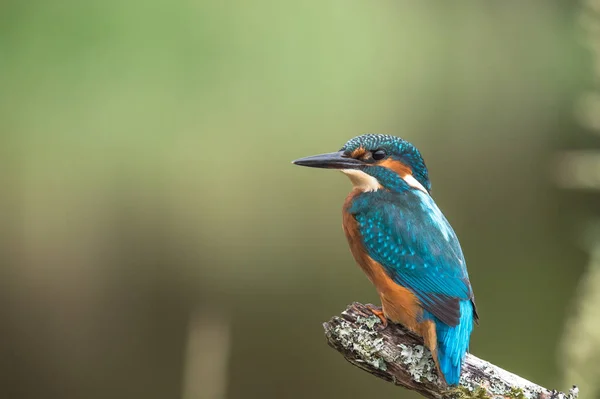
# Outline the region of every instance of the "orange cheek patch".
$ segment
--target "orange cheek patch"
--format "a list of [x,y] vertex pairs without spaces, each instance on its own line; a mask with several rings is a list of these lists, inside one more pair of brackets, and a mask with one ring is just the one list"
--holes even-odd
[[359,147],[351,153],[351,157],[357,159],[361,157],[366,154],[366,149],[362,147]]
[[378,165],[392,170],[396,173],[401,177],[403,177],[406,175],[412,175],[412,171],[410,167],[400,161],[391,159],[388,158],[378,163]]

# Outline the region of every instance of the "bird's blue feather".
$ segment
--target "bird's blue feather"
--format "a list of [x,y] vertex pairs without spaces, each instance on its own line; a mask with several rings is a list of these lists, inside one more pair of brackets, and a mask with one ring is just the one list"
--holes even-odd
[[473,328],[474,316],[473,303],[469,300],[460,300],[460,319],[458,324],[452,327],[440,321],[430,313],[426,311],[424,313],[424,318],[433,320],[436,326],[436,330],[438,345],[438,357],[441,371],[444,375],[446,382],[451,385],[456,385],[459,381],[462,362],[464,355],[469,349],[470,336]]
[[463,255],[454,232],[431,198],[417,189],[405,194],[383,192],[364,194],[357,197],[349,210],[356,218],[365,247],[372,258],[382,264],[392,279],[414,291],[417,296],[435,294],[445,295],[467,300],[472,296],[465,263]]
[[356,218],[365,249],[372,258],[383,266],[387,274],[398,284],[411,290],[423,305],[423,320],[433,320],[436,326],[440,366],[448,383],[453,384],[457,382],[463,357],[467,350],[474,319],[473,296],[469,281],[464,257],[457,238],[452,228],[431,197],[422,191],[411,189],[390,191],[384,190],[372,193],[365,193],[357,196],[348,210]]

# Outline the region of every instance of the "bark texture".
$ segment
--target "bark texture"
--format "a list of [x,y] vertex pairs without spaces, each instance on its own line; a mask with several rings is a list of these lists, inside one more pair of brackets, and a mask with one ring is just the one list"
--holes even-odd
[[462,398],[495,399],[499,398],[530,399],[576,399],[578,394],[578,388],[574,385],[568,394],[544,388],[472,355],[467,354],[462,370],[459,387],[448,387],[439,378],[429,350],[424,347],[422,339],[399,325],[390,323],[384,328],[379,319],[363,304],[353,303],[339,316],[335,316],[323,325],[329,345],[342,354],[349,362],[367,372],[395,384],[420,393],[425,397],[433,399],[450,398]]

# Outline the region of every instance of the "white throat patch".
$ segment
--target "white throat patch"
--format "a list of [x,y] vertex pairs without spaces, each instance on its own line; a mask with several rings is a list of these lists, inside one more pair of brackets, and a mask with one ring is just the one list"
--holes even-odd
[[402,177],[406,183],[410,186],[423,192],[426,194],[428,194],[427,190],[423,187],[423,185],[410,174],[406,174],[406,175]]
[[367,174],[362,171],[354,169],[342,169],[341,171],[349,177],[354,187],[364,192],[376,191],[382,187],[376,178]]

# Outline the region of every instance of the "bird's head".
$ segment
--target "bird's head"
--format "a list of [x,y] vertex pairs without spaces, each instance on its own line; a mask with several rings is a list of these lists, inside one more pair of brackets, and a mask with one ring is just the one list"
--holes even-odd
[[417,148],[410,143],[400,138],[388,135],[378,134],[365,134],[349,140],[338,152],[317,155],[299,159],[293,162],[297,165],[311,167],[337,169],[348,175],[355,187],[363,191],[374,191],[383,188],[393,191],[403,191],[408,187],[430,193],[431,187],[426,166]]

